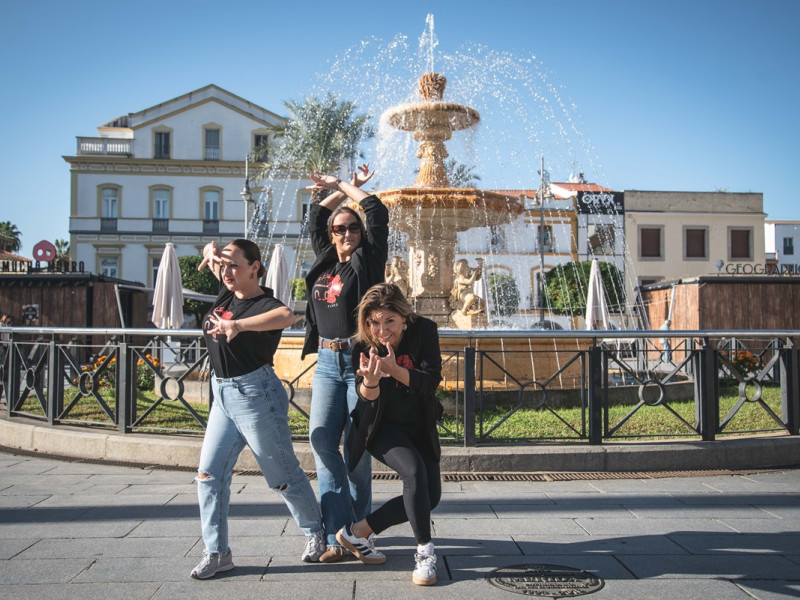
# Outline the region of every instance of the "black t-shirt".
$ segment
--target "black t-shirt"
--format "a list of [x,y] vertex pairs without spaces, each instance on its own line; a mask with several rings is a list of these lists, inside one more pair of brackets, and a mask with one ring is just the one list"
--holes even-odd
[[274,354],[280,341],[282,330],[262,331],[240,331],[229,344],[225,335],[207,333],[212,327],[208,316],[214,313],[226,319],[239,319],[262,314],[274,309],[284,307],[283,303],[273,297],[270,290],[262,288],[264,294],[248,299],[238,299],[234,293],[223,287],[212,308],[203,320],[204,339],[209,352],[211,364],[216,376],[224,378],[236,377],[252,372],[266,364],[272,365]]
[[356,311],[359,299],[357,285],[357,277],[349,261],[337,263],[320,274],[313,286],[311,299],[313,303],[320,337],[328,339],[342,339],[351,337],[356,330]]

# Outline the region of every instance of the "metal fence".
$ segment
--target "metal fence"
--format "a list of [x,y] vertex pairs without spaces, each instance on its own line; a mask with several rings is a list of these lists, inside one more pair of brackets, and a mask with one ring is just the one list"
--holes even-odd
[[[443,381],[438,393],[447,411],[439,427],[442,441],[471,446],[482,444],[548,442],[601,444],[607,441],[688,438],[709,441],[728,435],[800,434],[800,331],[625,331],[603,332],[571,331],[442,331]],[[202,434],[211,400],[208,356],[199,330],[99,329],[14,327],[0,329],[0,399],[9,417],[28,417],[55,424],[69,424],[116,429],[122,433],[149,431]],[[307,410],[313,362],[301,365],[299,359],[292,373],[279,373],[290,397],[295,438],[306,440]],[[278,353],[296,351],[301,332],[285,331]]]

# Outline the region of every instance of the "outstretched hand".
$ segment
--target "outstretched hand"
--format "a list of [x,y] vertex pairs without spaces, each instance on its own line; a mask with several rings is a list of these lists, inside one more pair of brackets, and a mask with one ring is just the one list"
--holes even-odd
[[362,376],[364,385],[371,387],[378,385],[381,378],[390,376],[389,374],[383,371],[381,367],[381,359],[374,348],[370,348],[369,355],[362,353],[360,357],[360,367],[357,369],[356,374]]
[[207,265],[215,274],[217,270],[221,265],[221,255],[214,241],[211,241],[204,247],[202,255],[203,255],[203,259],[198,267],[198,271],[201,271]]
[[209,315],[209,320],[212,326],[212,327],[208,332],[215,335],[225,335],[228,343],[229,343],[238,335],[239,331],[235,321],[231,319],[223,319],[218,315],[213,313]]
[[306,189],[321,189],[336,190],[340,181],[338,178],[331,175],[327,175],[317,170],[312,173],[308,174],[308,176],[315,184],[311,186],[306,186]]
[[[357,171],[353,172],[351,179],[351,184],[357,187],[362,187],[365,183],[371,179],[375,172],[374,170],[370,171],[368,162],[357,167]],[[359,170],[361,173],[359,176]]]

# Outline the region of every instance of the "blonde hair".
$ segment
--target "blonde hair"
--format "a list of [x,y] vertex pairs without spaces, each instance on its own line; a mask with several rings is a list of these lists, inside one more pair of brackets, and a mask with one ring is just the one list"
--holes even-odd
[[415,321],[417,317],[404,294],[396,285],[387,283],[379,283],[368,289],[359,303],[358,308],[356,340],[374,348],[379,349],[382,345],[373,334],[368,321],[374,311],[391,311],[400,315],[407,324]]

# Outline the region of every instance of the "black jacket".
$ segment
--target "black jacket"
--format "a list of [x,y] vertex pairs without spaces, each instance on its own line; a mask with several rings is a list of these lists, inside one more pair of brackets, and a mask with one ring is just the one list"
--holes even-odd
[[[423,420],[418,426],[432,453],[439,460],[441,453],[437,425],[443,414],[443,408],[435,393],[441,380],[441,356],[437,326],[435,322],[423,317],[417,317],[415,321],[409,324],[396,352],[396,356],[408,355],[413,365],[409,370],[409,386],[397,385],[397,381],[389,376],[380,380],[380,396],[374,401],[364,400],[360,395],[361,376],[356,375],[356,388],[359,393],[357,405],[351,414],[353,422],[347,441],[349,456],[348,467],[352,471],[379,431],[384,416],[386,403],[394,401],[402,402],[405,396],[415,396],[421,400]],[[357,342],[352,353],[353,367],[356,372],[360,366],[360,354],[369,352],[369,347]]]
[[[373,285],[385,281],[385,267],[388,256],[388,210],[376,195],[370,195],[359,202],[366,216],[366,231],[361,243],[351,256],[351,265],[356,274],[359,299]],[[338,262],[337,252],[327,233],[327,223],[333,211],[317,203],[310,208],[309,224],[313,249],[316,259],[305,279],[308,299],[306,306],[306,334],[301,359],[307,355],[318,351],[319,341],[318,329],[311,296],[314,283],[321,273]]]

